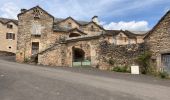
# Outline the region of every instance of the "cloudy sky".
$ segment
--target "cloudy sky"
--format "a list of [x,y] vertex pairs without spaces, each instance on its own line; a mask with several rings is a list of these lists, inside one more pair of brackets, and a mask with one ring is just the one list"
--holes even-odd
[[170,0],[0,0],[0,16],[3,17],[9,18],[13,18],[17,19],[17,14],[19,13],[21,8],[24,8],[28,9],[37,5],[41,6],[44,9],[56,17],[63,18],[67,18],[65,17],[71,16],[76,19],[81,20],[89,21],[96,14],[99,18],[101,23],[105,28],[110,29],[121,29],[126,30],[124,29],[139,31],[145,31],[151,29],[158,21],[170,8]]

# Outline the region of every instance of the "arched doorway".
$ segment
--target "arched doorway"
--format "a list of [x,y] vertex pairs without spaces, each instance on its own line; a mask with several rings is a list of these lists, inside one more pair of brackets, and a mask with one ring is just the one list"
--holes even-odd
[[72,33],[68,36],[71,37],[77,37],[82,35],[76,33]]
[[87,60],[88,57],[86,56],[88,55],[86,50],[86,53],[83,49],[75,47],[72,47],[72,66],[75,67],[88,66],[92,65],[91,64],[91,62],[88,58]]
[[73,48],[73,61],[78,62],[79,61],[83,61],[85,58],[85,52],[81,49],[77,48]]

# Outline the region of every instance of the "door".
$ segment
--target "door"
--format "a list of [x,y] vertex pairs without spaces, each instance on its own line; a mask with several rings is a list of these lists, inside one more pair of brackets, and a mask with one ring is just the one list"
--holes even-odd
[[39,42],[32,42],[32,55],[34,55],[38,53],[39,51]]
[[170,74],[170,53],[168,54],[163,54],[162,57],[162,64],[165,70],[169,72]]

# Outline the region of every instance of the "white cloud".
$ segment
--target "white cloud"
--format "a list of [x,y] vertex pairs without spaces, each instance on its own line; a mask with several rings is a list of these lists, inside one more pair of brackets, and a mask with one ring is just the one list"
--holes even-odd
[[149,30],[148,23],[147,21],[133,21],[127,22],[121,21],[119,22],[115,23],[117,22],[112,22],[108,24],[105,24],[104,27],[105,29],[120,30],[120,29],[124,30],[139,31],[145,31]]
[[13,18],[17,19],[17,14],[19,13],[19,9],[16,4],[15,4],[11,2],[6,2],[8,3],[3,4],[1,8],[0,6],[0,10],[2,13],[0,16],[7,18]]

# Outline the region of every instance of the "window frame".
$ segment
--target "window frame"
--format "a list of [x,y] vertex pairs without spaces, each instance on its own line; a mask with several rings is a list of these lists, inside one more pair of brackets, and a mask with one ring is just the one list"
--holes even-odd
[[7,28],[9,29],[13,29],[13,25],[11,24],[7,24]]
[[15,40],[15,33],[6,33],[6,39],[13,40]]

